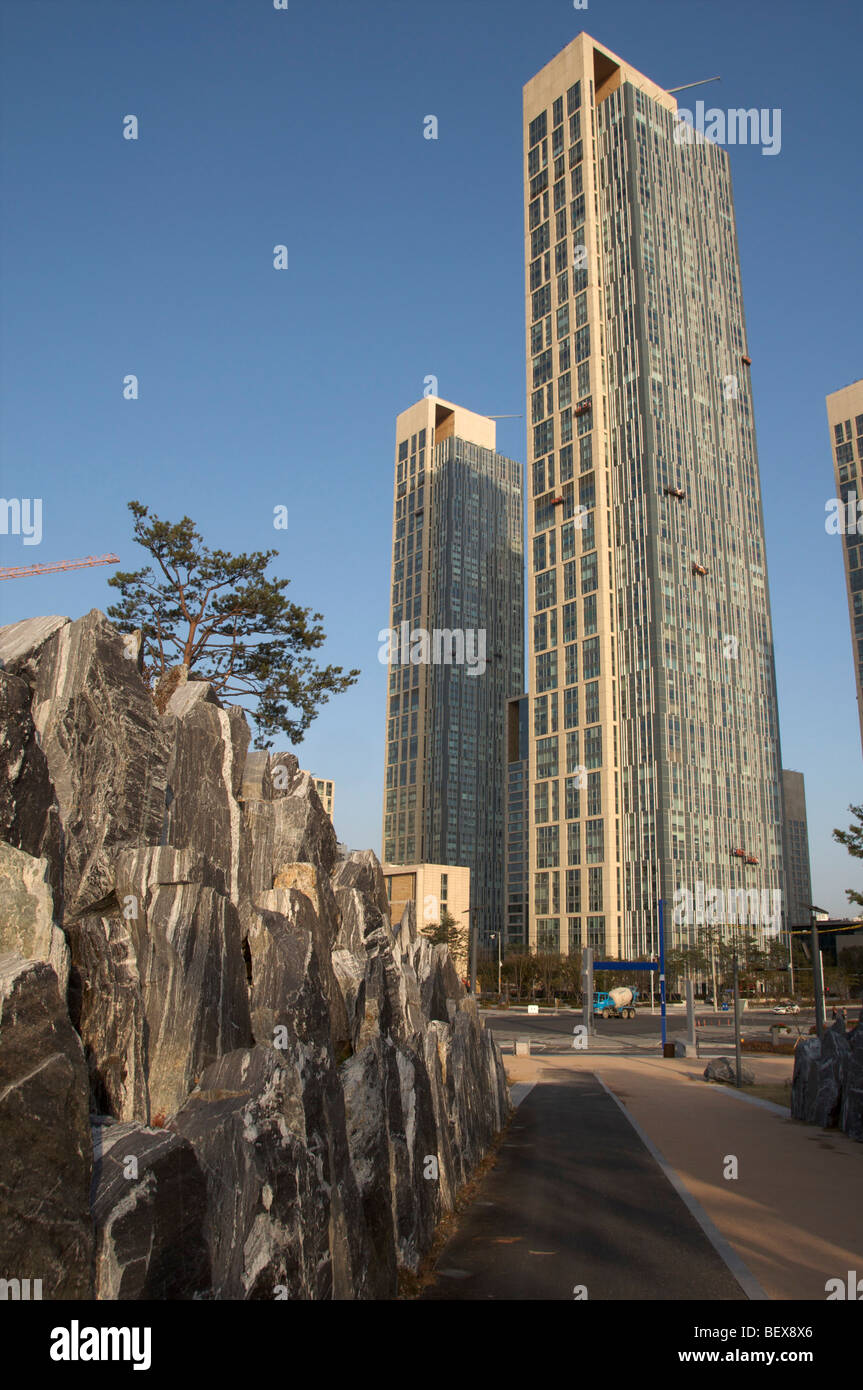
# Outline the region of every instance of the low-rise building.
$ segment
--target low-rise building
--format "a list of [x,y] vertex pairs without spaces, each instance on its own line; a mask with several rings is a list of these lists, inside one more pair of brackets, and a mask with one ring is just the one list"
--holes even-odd
[[[385,863],[382,867],[390,904],[392,924],[396,928],[408,901],[415,904],[418,928],[422,930],[439,924],[444,913],[448,912],[459,928],[467,929],[470,918],[471,873],[469,867],[435,864],[418,864],[398,865]],[[464,979],[468,973],[468,934],[465,930],[464,949],[451,950],[456,967]]]

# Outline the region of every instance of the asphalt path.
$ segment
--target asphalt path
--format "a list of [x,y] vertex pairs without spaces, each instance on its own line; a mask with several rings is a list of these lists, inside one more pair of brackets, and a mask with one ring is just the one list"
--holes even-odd
[[422,1300],[648,1300],[743,1300],[747,1296],[618,1105],[590,1072],[558,1070],[531,1090],[516,1112],[496,1161],[436,1262],[434,1282],[422,1293]]

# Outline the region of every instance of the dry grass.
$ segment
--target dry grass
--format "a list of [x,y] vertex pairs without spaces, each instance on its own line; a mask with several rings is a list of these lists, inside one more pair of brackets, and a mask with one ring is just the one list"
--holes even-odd
[[741,1087],[745,1094],[785,1107],[790,1110],[791,1098],[791,1079],[779,1082],[764,1083]]
[[426,1287],[434,1281],[434,1267],[446,1242],[457,1232],[460,1215],[474,1200],[483,1181],[496,1164],[500,1147],[507,1133],[515,1111],[513,1110],[487,1152],[457,1196],[454,1211],[443,1218],[437,1227],[431,1248],[424,1257],[416,1274],[404,1268],[399,1268],[397,1299],[401,1301],[418,1299]]

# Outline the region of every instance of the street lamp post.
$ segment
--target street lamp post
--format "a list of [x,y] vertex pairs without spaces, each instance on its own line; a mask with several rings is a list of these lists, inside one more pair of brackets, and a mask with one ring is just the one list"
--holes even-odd
[[469,919],[468,925],[470,942],[469,947],[469,975],[470,991],[472,995],[476,996],[477,959],[477,933],[476,916],[479,908],[476,906],[462,911],[461,915],[467,915]]
[[736,1087],[740,1089],[742,1085],[742,1072],[740,1003],[739,984],[738,949],[737,927],[735,922],[732,928],[733,934],[733,1002],[734,1018]]
[[500,999],[502,991],[502,937],[502,933],[499,929],[496,933],[492,933],[492,939],[497,939],[498,955],[498,995]]
[[814,905],[809,905],[808,911],[810,915],[812,960],[814,987],[816,1033],[819,1039],[823,1037],[825,1026],[824,992],[820,941],[816,915],[825,911]]

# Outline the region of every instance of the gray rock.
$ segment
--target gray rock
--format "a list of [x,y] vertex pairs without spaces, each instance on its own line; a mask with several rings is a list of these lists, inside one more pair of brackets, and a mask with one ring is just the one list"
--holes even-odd
[[347,859],[338,861],[333,871],[332,880],[334,891],[338,894],[338,889],[354,889],[374,904],[379,914],[389,920],[390,908],[381,864],[373,852],[369,851],[352,851]]
[[152,849],[120,853],[116,856],[116,897],[138,914],[128,918],[142,991],[147,1038],[148,1082],[152,1117],[174,1114],[188,1095],[198,1074],[219,1057],[252,1042],[246,971],[237,906],[211,884],[222,882],[221,873],[195,852]]
[[[1,1067],[6,1065],[12,1084],[0,1088],[2,1106],[23,1117],[24,1149],[12,1124],[0,1129],[0,1161],[7,1133],[16,1133],[11,1171],[23,1197],[8,1226],[13,1254],[27,1252],[22,1215],[38,1209],[35,1244],[54,1287],[92,1293],[92,1226],[80,1231],[92,1156],[87,1123],[87,1091],[99,1112],[94,1212],[99,1226],[98,1297],[119,1298],[393,1298],[399,1267],[415,1269],[509,1109],[501,1058],[444,949],[419,934],[412,906],[394,933],[380,865],[373,854],[342,852],[310,776],[290,753],[249,752],[249,729],[241,709],[223,707],[209,684],[176,669],[161,682],[155,700],[140,673],[136,634],[119,635],[97,612],[75,623],[54,619],[0,632],[16,669],[0,683],[0,832],[19,843],[0,848],[0,944],[54,960],[63,975],[61,921],[72,948],[68,1000],[86,1052],[65,1013],[51,966],[16,955],[5,958]],[[20,1199],[0,1166],[0,1196],[7,1204]],[[45,859],[53,870],[53,919]],[[41,867],[29,850],[44,848]]]
[[307,774],[296,774],[289,790],[272,801],[252,800],[245,805],[244,816],[250,839],[250,880],[252,895],[272,889],[275,875],[282,865],[303,862],[316,864],[328,878],[338,858],[336,836],[331,823],[323,808],[311,777]]
[[300,777],[299,762],[295,755],[285,751],[273,753],[270,757],[270,777],[272,784],[274,798],[290,794],[293,787]]
[[121,1121],[149,1121],[145,1010],[133,939],[126,920],[120,914],[111,917],[85,916],[67,928],[72,964],[69,992],[69,1008],[72,1021],[82,1040],[88,1067],[92,1111],[112,1116]]
[[64,843],[64,923],[97,906],[113,889],[111,858],[114,846],[159,843],[164,813],[168,742],[148,688],[125,654],[122,638],[99,612],[94,610],[80,620],[61,626],[37,652],[32,713],[60,809]]
[[824,1031],[818,1064],[818,1087],[812,1122],[824,1128],[833,1128],[838,1125],[842,1108],[842,1100],[850,1051],[850,1046],[842,1023],[838,1023]]
[[0,667],[10,673],[20,675],[32,683],[39,655],[46,642],[61,628],[70,622],[69,618],[56,615],[26,619],[0,628]]
[[[241,709],[225,710],[207,699],[208,686],[202,682],[190,682],[172,697],[164,722],[173,734],[173,747],[167,771],[168,791],[164,841],[178,849],[191,848],[203,854],[225,873],[226,891],[236,904],[240,899],[241,812],[238,800],[250,733]],[[200,697],[182,705],[179,697],[200,690]]]
[[[727,1057],[719,1057],[710,1060],[703,1074],[706,1080],[728,1084],[736,1085],[736,1064]],[[741,1079],[743,1085],[752,1085],[756,1082],[753,1070],[742,1063],[741,1068]]]
[[53,924],[54,902],[48,878],[48,862],[44,859],[36,858],[0,841],[0,952],[13,952],[26,959],[46,961],[54,968],[60,994],[65,999],[69,975],[69,952],[64,934]]
[[[168,697],[163,713],[176,717],[182,718],[198,705],[202,703],[212,705],[219,709],[224,708],[210,682],[191,680],[185,678]],[[185,668],[174,668],[178,671]]]
[[30,711],[31,688],[19,678],[0,671],[0,838],[35,858],[45,857],[48,861],[56,915],[62,917],[62,855],[60,817],[44,753],[39,746]]
[[243,802],[259,800],[270,801],[274,796],[274,789],[270,769],[270,756],[266,750],[253,749],[247,752],[243,771],[240,798]]
[[863,1141],[863,1028],[859,1023],[848,1036],[849,1052],[846,1069],[840,1121],[840,1127],[849,1137],[857,1141]]
[[252,986],[251,991],[252,1026],[257,1042],[272,1043],[275,1027],[290,1021],[302,1041],[331,1044],[335,1055],[340,1058],[350,1047],[352,1036],[344,1003],[332,963],[326,926],[307,894],[287,887],[258,895],[248,937]]
[[128,1123],[93,1127],[95,1162],[92,1205],[96,1231],[96,1298],[112,1300],[187,1300],[206,1296],[210,1285],[209,1256],[204,1235],[206,1212],[206,1182],[191,1145],[174,1132]]
[[121,633],[124,650],[127,659],[134,663],[139,673],[143,675],[144,665],[144,646],[142,629],[136,629],[129,633]]
[[58,991],[56,973],[49,964],[8,953],[0,955],[0,1244],[0,1266],[4,1278],[41,1279],[43,1299],[87,1299],[93,1297],[93,1228],[88,1203],[92,1166],[88,1104],[87,1070],[82,1048]]
[[188,680],[189,669],[187,663],[181,663],[162,672],[155,681],[153,689],[153,697],[155,705],[160,714],[164,714],[168,704],[175,692],[184,686]]
[[398,1269],[393,1208],[394,1193],[391,1178],[391,1136],[388,1110],[385,1104],[384,1070],[380,1043],[374,1043],[365,1047],[342,1064],[340,1074],[345,1102],[347,1136],[351,1165],[361,1201],[370,1246],[369,1263],[377,1284],[377,1291],[371,1293],[371,1297],[392,1298],[397,1286]]
[[416,1272],[423,1255],[430,1247],[441,1210],[439,1181],[423,1176],[426,1158],[437,1156],[438,1140],[430,1079],[422,1056],[406,1046],[385,1040],[383,1046],[385,1070],[385,1102],[388,1106],[389,1141],[393,1174],[392,1184],[396,1242],[399,1264],[410,1271]]
[[370,1283],[362,1264],[368,1247],[363,1211],[348,1160],[343,1100],[332,1058],[300,1043],[287,1027],[282,1049],[260,1046],[226,1056],[206,1070],[197,1089],[169,1125],[191,1143],[207,1178],[208,1208],[205,1231],[211,1260],[213,1296],[218,1299],[319,1299],[365,1297]]
[[814,1123],[818,1095],[821,1042],[816,1036],[802,1037],[795,1047],[791,1097],[791,1116],[808,1123]]

